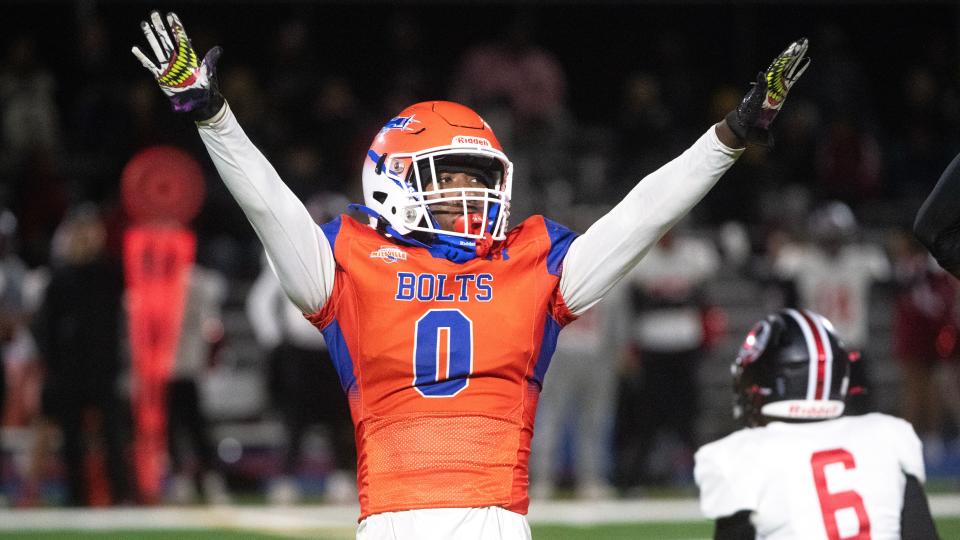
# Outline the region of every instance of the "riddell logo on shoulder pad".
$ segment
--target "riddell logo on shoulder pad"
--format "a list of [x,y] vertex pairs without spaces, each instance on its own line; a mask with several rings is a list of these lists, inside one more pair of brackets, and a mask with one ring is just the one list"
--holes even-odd
[[395,246],[382,246],[370,253],[370,258],[376,258],[381,259],[388,263],[393,263],[407,260],[407,253]]
[[491,143],[486,139],[481,137],[463,136],[455,136],[452,141],[452,144],[457,145],[475,145],[479,146],[492,147]]

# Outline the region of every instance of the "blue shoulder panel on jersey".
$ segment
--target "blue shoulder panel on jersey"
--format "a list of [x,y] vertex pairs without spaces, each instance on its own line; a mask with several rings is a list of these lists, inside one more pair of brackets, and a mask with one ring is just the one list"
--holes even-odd
[[561,266],[564,258],[573,240],[579,236],[579,234],[558,223],[546,218],[543,218],[551,242],[551,246],[547,258],[547,264],[549,273],[555,275],[559,275]]
[[534,367],[534,378],[542,388],[545,375],[549,367],[550,362],[555,350],[559,333],[562,327],[553,317],[547,316],[545,322],[544,330],[541,345],[540,352]]
[[340,381],[342,389],[346,392],[356,383],[353,368],[353,361],[336,318],[331,323],[326,326],[322,331],[327,347],[332,359]]
[[339,233],[342,224],[341,221],[342,217],[338,215],[338,217],[320,226],[322,231],[326,237],[331,247],[331,251],[334,251],[336,239]]

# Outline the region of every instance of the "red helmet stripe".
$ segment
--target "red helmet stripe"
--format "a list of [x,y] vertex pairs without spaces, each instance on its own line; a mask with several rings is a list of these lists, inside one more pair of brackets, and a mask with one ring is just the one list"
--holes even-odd
[[806,345],[809,359],[808,374],[808,385],[805,399],[812,400],[816,398],[817,392],[817,367],[818,353],[814,336],[815,331],[806,317],[798,311],[793,309],[785,310],[796,323],[800,329],[804,337],[804,341]]
[[825,379],[827,359],[827,347],[825,346],[823,334],[819,325],[809,313],[805,311],[800,311],[800,313],[810,328],[816,352],[816,365],[815,369],[816,375],[816,388],[814,396],[815,399],[824,399],[827,397],[824,383]]

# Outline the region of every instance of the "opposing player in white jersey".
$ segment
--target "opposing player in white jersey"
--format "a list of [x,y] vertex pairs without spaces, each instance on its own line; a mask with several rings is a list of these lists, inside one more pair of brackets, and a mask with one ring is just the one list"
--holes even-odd
[[715,539],[929,539],[938,538],[922,485],[925,480],[921,444],[909,423],[880,413],[842,417],[850,382],[851,359],[827,319],[809,310],[787,309],[767,316],[751,329],[732,367],[735,395],[734,416],[748,427],[703,447],[696,453],[695,478],[699,487],[702,513],[716,522]]

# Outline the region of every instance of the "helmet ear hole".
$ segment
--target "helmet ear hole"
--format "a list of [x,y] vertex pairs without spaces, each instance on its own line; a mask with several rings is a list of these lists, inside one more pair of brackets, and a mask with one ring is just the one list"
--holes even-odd
[[[383,204],[387,198],[388,194],[382,191],[375,191],[372,195],[374,199],[375,200],[380,203]],[[395,210],[394,208],[394,212],[395,214]]]

